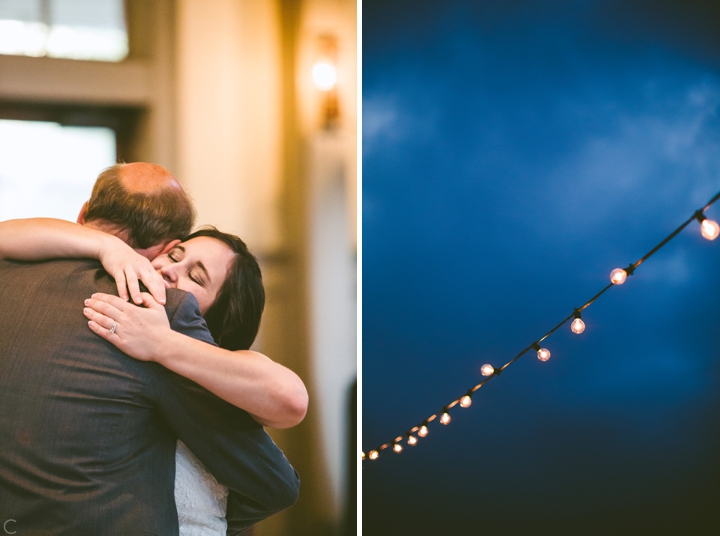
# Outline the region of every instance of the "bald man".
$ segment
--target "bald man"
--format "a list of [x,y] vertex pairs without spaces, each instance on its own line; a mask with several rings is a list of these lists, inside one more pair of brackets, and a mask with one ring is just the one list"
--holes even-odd
[[118,236],[144,256],[151,259],[166,251],[168,243],[175,239],[182,239],[190,233],[195,221],[195,212],[189,199],[179,183],[168,170],[158,165],[139,162],[112,166],[101,173],[95,183],[90,199],[82,207],[77,222]]
[[[90,331],[82,311],[82,301],[95,292],[116,293],[115,284],[96,260],[62,260],[39,262],[0,261],[0,526],[20,535],[178,535],[178,521],[174,498],[175,452],[177,438],[183,441],[230,492],[228,499],[228,534],[236,534],[262,519],[293,504],[298,496],[298,475],[259,424],[245,412],[221,400],[204,389],[154,363],[134,360]],[[77,221],[118,236],[151,258],[191,230],[193,210],[181,187],[167,170],[149,163],[115,165],[101,174]],[[177,289],[167,289],[166,308],[172,329],[214,345],[193,295]]]

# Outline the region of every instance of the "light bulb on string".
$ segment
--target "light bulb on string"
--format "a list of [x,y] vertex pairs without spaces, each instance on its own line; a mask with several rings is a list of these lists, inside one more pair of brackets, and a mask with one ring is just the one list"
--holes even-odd
[[574,333],[578,334],[582,333],[585,329],[585,323],[582,321],[580,311],[576,309],[574,313],[574,319],[571,325],[571,329]]
[[450,424],[451,418],[449,414],[445,408],[440,418],[440,423],[444,425]]
[[701,223],[701,233],[703,237],[709,240],[714,240],[720,233],[720,227],[717,222],[712,220],[706,219]]
[[611,271],[610,278],[611,282],[616,285],[620,285],[624,283],[626,279],[628,274],[624,269],[617,268]]
[[545,348],[541,348],[537,342],[533,343],[532,347],[536,350],[538,359],[544,362],[548,360],[551,356],[551,354],[549,350]]
[[426,425],[424,424],[419,428],[418,432],[418,436],[422,437],[426,437],[428,434],[428,429]]
[[418,441],[417,438],[410,433],[406,434],[408,435],[407,443],[412,446],[413,445],[417,444]]
[[633,275],[634,271],[636,267],[633,263],[624,269],[618,268],[614,269],[610,274],[610,278],[611,282],[615,285],[619,285],[623,284],[626,280],[628,276]]
[[720,233],[720,227],[717,222],[708,219],[704,219],[701,224],[701,233],[703,237],[709,240],[714,240]]
[[492,376],[495,372],[495,370],[493,366],[489,364],[486,364],[481,367],[481,374],[484,376]]
[[402,445],[396,442],[393,446],[393,451],[397,453],[398,453],[402,452],[403,448]]
[[366,456],[365,452],[363,451],[361,451],[361,460],[365,460]]
[[470,391],[460,399],[459,405],[464,408],[465,408],[469,407],[472,403],[472,391]]
[[372,450],[371,452],[370,450],[369,456],[370,460],[374,460],[378,458],[379,454],[377,450]]
[[701,209],[695,212],[694,216],[700,224],[701,228],[701,233],[703,237],[709,240],[714,240],[720,233],[720,227],[717,222],[707,219],[703,213]]

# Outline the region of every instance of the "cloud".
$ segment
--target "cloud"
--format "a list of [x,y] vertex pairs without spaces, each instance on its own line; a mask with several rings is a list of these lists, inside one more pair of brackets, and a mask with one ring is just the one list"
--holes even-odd
[[438,126],[442,103],[439,93],[439,83],[424,78],[420,68],[412,68],[407,71],[392,73],[400,82],[391,85],[393,92],[379,92],[363,97],[363,156],[374,154],[379,147],[383,153],[392,155],[396,148],[406,149],[410,144],[416,148],[439,139]]
[[[607,122],[609,127],[599,134],[587,134],[545,174],[544,181],[559,182],[567,195],[561,199],[556,197],[546,199],[558,216],[568,223],[581,221],[582,225],[568,227],[584,235],[590,227],[604,224],[610,216],[629,223],[635,218],[641,218],[647,204],[670,207],[685,207],[688,212],[707,201],[717,188],[720,171],[720,125],[717,114],[720,103],[720,80],[701,80],[671,94],[666,87],[661,91],[666,102],[658,103],[653,101],[652,93],[660,82],[649,80],[646,85],[646,98],[642,103],[627,107]],[[669,214],[667,218],[680,219],[684,214]]]
[[394,137],[399,134],[398,112],[392,98],[384,97],[377,97],[363,100],[362,134],[363,138],[363,155],[370,154],[377,145],[377,144]]
[[364,106],[363,123],[363,135],[371,140],[395,125],[398,115],[392,103],[387,100],[376,99],[367,101]]

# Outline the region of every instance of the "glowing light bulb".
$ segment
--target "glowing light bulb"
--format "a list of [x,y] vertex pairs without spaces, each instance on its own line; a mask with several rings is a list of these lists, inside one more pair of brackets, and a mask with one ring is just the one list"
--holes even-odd
[[581,319],[581,315],[580,310],[576,309],[574,311],[574,319],[571,325],[571,329],[574,333],[578,334],[582,333],[585,329],[585,324]]
[[720,232],[720,227],[717,222],[708,219],[704,219],[701,223],[701,233],[703,237],[709,240],[713,240],[719,236]]
[[393,448],[394,452],[399,453],[403,450],[403,446],[398,443],[394,443]]
[[619,285],[624,283],[626,279],[628,274],[624,269],[616,268],[611,272],[610,277],[611,282],[616,285]]
[[465,408],[469,407],[472,403],[472,400],[470,395],[466,395],[461,398],[459,403],[461,407]]
[[366,456],[365,452],[363,450],[361,453],[361,459],[364,460],[365,460]]
[[446,425],[450,423],[451,419],[450,415],[446,412],[444,412],[440,418],[440,423]]
[[537,352],[538,359],[544,362],[548,360],[551,356],[551,354],[549,350],[545,348],[540,348]]
[[374,460],[378,458],[379,454],[376,450],[372,450],[374,451],[370,451],[369,456],[370,460]]
[[329,63],[323,62],[319,62],[313,66],[312,73],[314,82],[317,88],[323,91],[327,91],[333,88],[337,81],[337,74],[334,66]]
[[417,434],[421,437],[426,437],[428,434],[428,429],[426,425],[422,425],[419,430]]
[[484,376],[491,376],[494,374],[495,370],[490,364],[486,364],[481,367],[481,374]]
[[413,445],[417,444],[418,441],[416,437],[410,434],[408,437],[407,443],[412,446]]

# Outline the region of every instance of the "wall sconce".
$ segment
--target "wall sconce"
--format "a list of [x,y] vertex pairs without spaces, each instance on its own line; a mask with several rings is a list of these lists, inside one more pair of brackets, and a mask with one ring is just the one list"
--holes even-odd
[[315,87],[320,91],[321,111],[321,125],[326,131],[336,128],[339,123],[339,110],[337,84],[337,39],[330,35],[321,35],[318,40],[318,53],[312,69],[312,76]]

